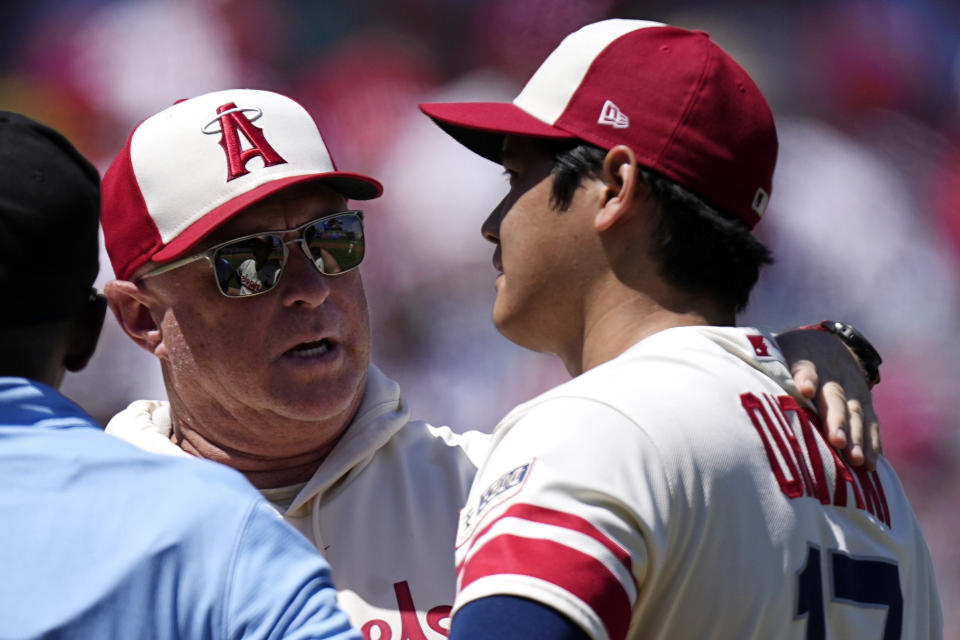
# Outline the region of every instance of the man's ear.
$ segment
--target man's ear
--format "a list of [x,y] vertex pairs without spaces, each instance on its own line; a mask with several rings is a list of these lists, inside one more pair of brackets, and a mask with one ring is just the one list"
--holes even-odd
[[159,357],[158,349],[162,349],[162,332],[151,311],[149,294],[142,292],[134,282],[123,280],[114,280],[107,283],[104,288],[104,292],[109,305],[121,328],[138,346]]
[[101,333],[106,312],[107,304],[106,298],[93,290],[83,310],[75,321],[72,335],[62,362],[68,371],[75,372],[82,370],[93,355]]
[[594,225],[597,231],[603,232],[633,215],[635,200],[640,189],[637,161],[634,152],[628,147],[624,145],[619,145],[607,151],[602,170],[602,178],[606,185],[606,196],[602,208],[596,213]]

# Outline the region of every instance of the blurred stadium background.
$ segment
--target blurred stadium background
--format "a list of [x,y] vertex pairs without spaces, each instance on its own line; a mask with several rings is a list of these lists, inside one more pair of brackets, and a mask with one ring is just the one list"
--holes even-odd
[[[36,0],[7,5],[0,31],[0,107],[29,114],[64,131],[103,171],[137,122],[182,97],[235,86],[278,90],[299,99],[318,119],[340,167],[370,172],[385,182],[385,198],[366,205],[370,247],[363,272],[373,315],[375,362],[400,382],[415,414],[438,424],[489,430],[510,407],[567,378],[551,357],[527,353],[500,337],[488,321],[494,280],[490,246],[479,237],[479,225],[507,188],[500,169],[453,144],[416,109],[416,102],[451,99],[509,99],[563,35],[588,22],[611,17],[646,18],[707,31],[748,69],[768,97],[777,116],[781,149],[771,208],[757,231],[776,252],[777,262],[763,277],[741,322],[775,330],[827,317],[852,321],[872,339],[886,359],[876,397],[887,455],[897,467],[928,538],[937,568],[948,639],[960,639],[960,421],[957,417],[960,341],[960,3],[904,0],[731,2],[595,0],[363,0],[328,2],[317,0],[209,0],[179,1]],[[158,365],[109,323],[91,368],[67,379],[63,389],[102,422],[135,398],[163,396]],[[104,255],[100,286],[112,275]]]

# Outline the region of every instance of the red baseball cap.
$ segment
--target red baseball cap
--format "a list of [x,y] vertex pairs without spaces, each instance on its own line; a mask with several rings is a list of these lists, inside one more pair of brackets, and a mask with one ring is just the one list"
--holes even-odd
[[702,198],[739,217],[752,228],[764,213],[770,196],[778,143],[772,113],[763,95],[746,72],[702,31],[691,31],[650,21],[615,19],[590,24],[567,36],[539,67],[512,103],[426,103],[419,108],[454,138],[480,155],[499,163],[503,138],[507,134],[563,140],[581,140],[608,150],[622,144],[632,148],[640,164],[679,183]]
[[338,171],[312,117],[301,105],[286,96],[268,91],[241,89],[214,92],[181,101],[145,120],[133,130],[125,146],[105,173],[102,185],[101,221],[106,247],[117,278],[128,279],[146,262],[165,263],[183,256],[197,243],[242,210],[276,192],[305,181],[323,181],[347,198],[365,200],[380,196],[383,188],[377,180],[362,174]]

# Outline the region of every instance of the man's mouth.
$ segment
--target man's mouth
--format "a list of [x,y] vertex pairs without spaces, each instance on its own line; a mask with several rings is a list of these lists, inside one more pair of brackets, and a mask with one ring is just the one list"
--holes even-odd
[[300,358],[308,358],[320,356],[328,352],[332,345],[327,339],[323,339],[315,341],[301,343],[286,352],[285,355]]

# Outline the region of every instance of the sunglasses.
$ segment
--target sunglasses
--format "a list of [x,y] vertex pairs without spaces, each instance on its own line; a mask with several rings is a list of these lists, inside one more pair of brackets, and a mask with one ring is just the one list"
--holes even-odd
[[[242,298],[266,293],[275,287],[279,281],[288,257],[288,244],[299,243],[304,253],[319,272],[328,276],[340,275],[357,267],[363,260],[365,248],[362,211],[350,210],[318,218],[293,229],[247,235],[218,244],[200,253],[171,262],[140,276],[144,279],[165,273],[201,259],[206,259],[213,267],[218,288],[223,295],[232,298]],[[297,234],[296,238],[284,240],[288,234]]]

